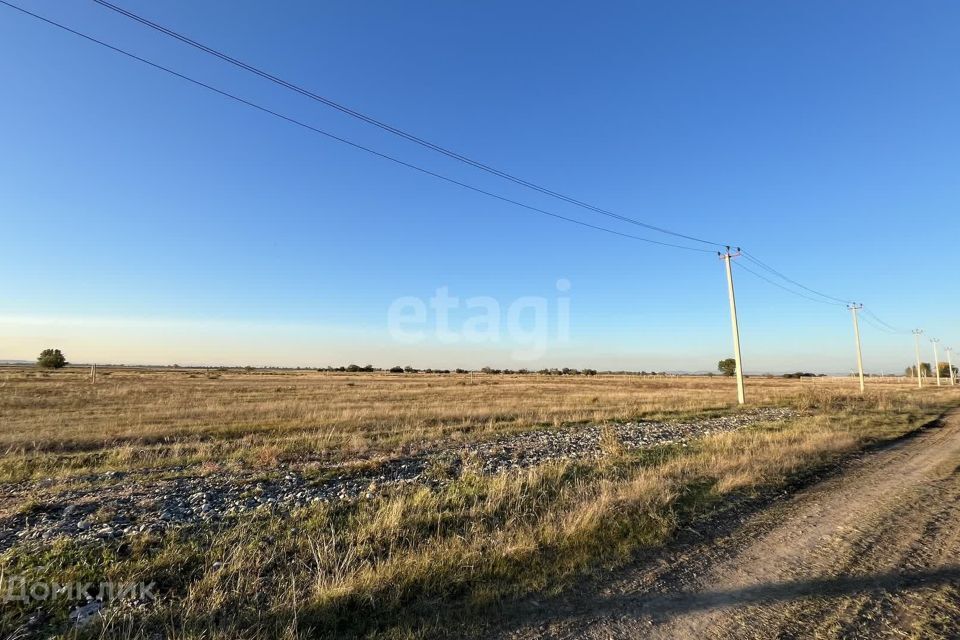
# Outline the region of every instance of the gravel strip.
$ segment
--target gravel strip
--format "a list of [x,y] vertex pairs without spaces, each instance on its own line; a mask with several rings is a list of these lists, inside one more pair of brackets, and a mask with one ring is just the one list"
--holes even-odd
[[[797,414],[792,409],[760,408],[727,416],[687,422],[636,422],[567,427],[524,432],[485,442],[451,446],[418,457],[389,461],[371,469],[316,480],[286,468],[269,478],[236,471],[193,476],[187,469],[181,477],[148,480],[143,472],[126,473],[110,472],[91,477],[98,483],[109,482],[107,487],[70,489],[46,500],[37,487],[36,505],[28,511],[0,520],[0,552],[21,541],[43,541],[61,537],[92,540],[108,540],[145,532],[160,533],[169,528],[228,520],[259,509],[288,510],[319,502],[369,499],[384,488],[411,485],[441,487],[460,474],[464,459],[476,462],[482,474],[495,474],[528,468],[554,461],[589,460],[601,456],[604,430],[613,434],[620,447],[634,449],[685,442],[714,433],[733,431],[758,422],[787,420]],[[11,495],[12,486],[0,491]]]

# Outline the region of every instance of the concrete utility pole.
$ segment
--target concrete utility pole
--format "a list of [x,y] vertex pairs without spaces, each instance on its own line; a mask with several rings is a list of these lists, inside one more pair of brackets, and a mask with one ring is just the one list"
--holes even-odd
[[952,347],[946,347],[945,350],[946,351],[948,360],[949,376],[950,385],[953,386],[955,383],[955,378],[952,363]]
[[861,394],[865,392],[864,374],[862,360],[862,356],[860,335],[858,321],[857,311],[863,308],[862,304],[851,303],[848,307],[852,314],[855,335],[857,358],[857,362],[859,374],[859,382]]
[[745,404],[744,382],[741,355],[738,322],[734,287],[731,263],[731,259],[741,255],[738,247],[736,253],[731,253],[731,249],[728,245],[725,253],[717,253],[724,260],[725,264],[728,287],[735,361],[736,367],[736,375],[738,398],[738,404]]
[[934,369],[935,367],[937,385],[941,387],[941,378],[939,369],[938,350],[937,345],[940,340],[936,338],[931,338],[930,341],[933,345],[934,359]]
[[919,342],[920,336],[924,333],[922,329],[916,329],[912,331],[915,337],[916,365],[916,373],[918,384],[918,388],[922,388],[921,363]]
[[90,374],[90,378],[92,383],[96,383],[97,375],[96,364],[92,364],[91,367]]

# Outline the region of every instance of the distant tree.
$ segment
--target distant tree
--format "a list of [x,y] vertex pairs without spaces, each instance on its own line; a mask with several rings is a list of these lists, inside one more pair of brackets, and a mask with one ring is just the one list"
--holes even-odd
[[67,363],[65,357],[59,349],[48,349],[43,350],[40,354],[37,360],[37,365],[42,368],[51,368],[56,369],[64,367]]
[[402,373],[404,372],[404,368],[400,366],[394,366],[388,371],[391,373]]
[[[950,367],[949,363],[945,363],[941,362],[939,365],[940,376],[944,378],[949,378],[951,374]],[[954,376],[956,375],[957,367],[953,367]]]
[[736,374],[736,362],[734,358],[727,358],[718,362],[718,370],[724,375],[728,376],[732,376]]
[[[920,367],[920,371],[922,376],[927,377],[931,376],[933,372],[933,368],[929,362],[921,362]],[[916,367],[917,366],[913,365],[906,368],[905,373],[908,377],[916,377]]]

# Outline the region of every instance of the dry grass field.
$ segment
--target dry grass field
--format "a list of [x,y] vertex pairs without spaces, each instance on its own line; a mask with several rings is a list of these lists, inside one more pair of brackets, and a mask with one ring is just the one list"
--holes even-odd
[[[452,375],[338,374],[297,371],[101,369],[97,385],[90,384],[88,371],[76,368],[52,372],[9,368],[0,370],[0,416],[0,448],[4,453],[0,479],[19,480],[34,474],[47,476],[102,469],[188,464],[236,459],[253,464],[320,457],[337,458],[385,453],[442,439],[475,439],[538,426],[639,419],[676,418],[734,411],[736,405],[731,379],[703,377],[486,375],[480,374]],[[750,404],[805,408],[822,405],[825,398],[843,398],[855,391],[855,380],[834,378],[798,380],[751,378]],[[890,379],[870,382],[885,392],[869,396],[877,402],[900,403],[900,392],[909,393],[913,386]]]
[[[765,491],[772,491],[869,444],[901,436],[960,403],[960,393],[946,387],[917,390],[907,382],[873,380],[863,397],[852,379],[748,379],[749,408],[737,408],[732,379],[699,377],[336,374],[299,371],[103,369],[95,386],[79,368],[50,372],[10,368],[0,371],[0,524],[7,532],[0,559],[0,591],[9,592],[12,577],[28,582],[155,582],[157,600],[110,602],[86,625],[68,619],[79,603],[53,599],[4,603],[1,637],[128,637],[132,638],[421,637],[483,633],[492,617],[483,614],[527,594],[559,592],[586,574],[620,565],[667,542],[679,528]],[[462,455],[463,447],[535,433],[576,434],[600,424],[599,455],[537,458],[498,473],[485,472],[481,455]],[[137,527],[154,506],[183,487],[251,499],[249,486],[270,491],[283,482],[296,482],[297,493],[237,514]],[[745,421],[692,439],[626,447],[610,424],[690,424],[740,417]],[[375,479],[361,494],[303,501],[300,494],[358,474],[365,479],[401,463],[423,465],[416,481],[389,484]],[[78,527],[105,526],[110,533],[71,535],[59,523],[75,511],[86,515]],[[199,514],[219,497],[205,495],[185,510]],[[777,414],[748,413],[760,407],[783,409]]]

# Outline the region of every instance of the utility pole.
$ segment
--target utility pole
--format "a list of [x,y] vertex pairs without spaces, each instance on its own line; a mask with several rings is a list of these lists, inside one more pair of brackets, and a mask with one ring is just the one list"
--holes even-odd
[[859,382],[861,394],[865,392],[864,374],[862,360],[862,356],[860,335],[858,321],[857,311],[863,308],[862,304],[851,303],[848,307],[852,314],[855,335],[857,358],[857,362],[859,374]]
[[741,255],[739,248],[737,248],[736,253],[731,253],[731,248],[727,245],[725,254],[718,252],[718,256],[725,261],[725,265],[728,288],[735,362],[736,366],[736,375],[738,398],[738,404],[745,404],[744,382],[741,355],[738,322],[734,287],[731,263],[731,259]]
[[936,338],[931,338],[930,341],[933,345],[934,359],[934,366],[936,373],[936,377],[937,385],[941,387],[941,378],[939,369],[938,350],[937,345],[940,340]]
[[924,333],[922,329],[916,329],[912,331],[915,337],[916,365],[916,373],[918,384],[918,388],[922,388],[921,365],[919,341],[922,334]]
[[91,367],[90,373],[90,377],[91,383],[96,383],[97,374],[96,365],[97,364],[92,364]]
[[952,364],[952,347],[946,347],[945,350],[947,354],[948,361],[949,375],[950,384],[952,387],[955,383],[955,379],[954,372]]

